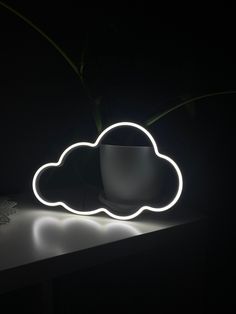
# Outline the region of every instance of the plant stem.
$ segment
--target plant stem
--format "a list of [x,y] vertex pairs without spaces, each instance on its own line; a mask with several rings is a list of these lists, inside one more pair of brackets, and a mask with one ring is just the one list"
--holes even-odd
[[145,126],[149,126],[155,123],[168,114],[192,102],[197,101],[202,99],[219,95],[234,94],[236,93],[236,91],[223,91],[225,92],[221,92],[211,93],[195,97],[185,101],[169,109],[158,115],[156,115],[147,120],[144,124]]

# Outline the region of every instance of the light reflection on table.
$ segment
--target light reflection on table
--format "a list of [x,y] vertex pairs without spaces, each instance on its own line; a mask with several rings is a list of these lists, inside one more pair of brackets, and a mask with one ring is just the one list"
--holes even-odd
[[36,246],[42,250],[58,254],[62,254],[66,250],[84,249],[105,242],[107,238],[111,241],[115,241],[120,239],[137,235],[141,233],[138,228],[130,224],[125,224],[121,222],[106,221],[106,218],[83,217],[71,216],[68,217],[63,214],[51,216],[40,217],[35,220],[33,224],[33,238]]
[[120,221],[114,220],[106,216],[80,216],[72,214],[56,208],[48,209],[41,207],[21,206],[15,215],[13,215],[10,223],[0,227],[0,250],[1,254],[0,263],[0,270],[6,269],[53,257],[59,255],[90,248],[143,234],[168,228],[180,224],[180,221],[172,220],[161,220],[157,217],[148,220],[142,219],[131,221]]

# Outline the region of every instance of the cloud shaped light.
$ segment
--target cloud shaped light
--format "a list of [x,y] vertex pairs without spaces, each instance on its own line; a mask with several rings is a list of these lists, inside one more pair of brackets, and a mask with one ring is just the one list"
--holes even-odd
[[[165,211],[171,208],[178,200],[182,192],[183,186],[183,181],[181,172],[177,164],[169,157],[159,153],[156,142],[150,133],[143,127],[135,123],[129,122],[120,122],[112,125],[107,128],[99,135],[97,139],[94,143],[84,142],[79,142],[72,145],[65,149],[57,162],[53,162],[42,165],[36,172],[33,177],[32,186],[34,194],[39,201],[43,204],[49,206],[62,206],[67,210],[73,213],[81,215],[93,215],[102,212],[104,212],[111,217],[116,219],[123,220],[129,220],[134,218],[141,214],[144,210],[148,210],[154,212],[160,212]],[[149,139],[153,145],[154,151],[157,156],[158,157],[168,161],[174,168],[177,174],[178,178],[178,187],[177,192],[175,196],[170,203],[162,207],[141,206],[135,213],[126,216],[122,216],[114,214],[106,208],[98,208],[93,210],[87,211],[81,211],[74,209],[70,207],[62,201],[54,202],[49,202],[43,199],[38,190],[38,182],[41,175],[47,168],[53,167],[57,167],[62,165],[67,155],[77,148],[83,146],[94,148],[98,146],[102,138],[109,132],[115,128],[127,126],[136,128],[143,132]]]

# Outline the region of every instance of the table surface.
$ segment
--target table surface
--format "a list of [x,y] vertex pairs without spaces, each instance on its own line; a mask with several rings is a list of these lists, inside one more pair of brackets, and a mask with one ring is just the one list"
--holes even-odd
[[[18,286],[21,280],[27,278],[26,274],[32,269],[32,274],[28,276],[39,280],[40,275],[51,276],[56,268],[55,276],[61,275],[65,268],[73,270],[79,269],[81,263],[88,264],[94,259],[94,263],[99,263],[99,259],[105,256],[107,260],[132,252],[133,247],[149,246],[151,242],[155,241],[154,236],[163,230],[170,229],[188,224],[192,222],[198,221],[200,217],[189,213],[182,215],[176,209],[163,213],[155,213],[147,212],[131,221],[120,221],[109,218],[105,214],[101,214],[94,216],[81,216],[70,213],[64,209],[59,207],[48,208],[33,201],[19,200],[16,213],[12,215],[10,223],[0,226],[0,290],[4,291],[15,288],[16,281],[18,281]],[[141,244],[141,240],[150,236],[147,244]]]
[[18,203],[18,208],[16,213],[12,215],[10,223],[0,226],[0,271],[16,267],[38,261],[85,249],[89,249],[122,240],[134,237],[188,223],[197,219],[193,216],[183,217],[176,218],[177,214],[173,210],[170,214],[145,213],[134,220],[130,221],[120,221],[112,219],[102,214],[94,216],[81,216],[72,214],[61,208],[46,208],[42,206],[33,205],[24,201]]

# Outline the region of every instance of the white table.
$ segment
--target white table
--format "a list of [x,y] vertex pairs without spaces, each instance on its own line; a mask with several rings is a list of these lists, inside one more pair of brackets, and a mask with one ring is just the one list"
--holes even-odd
[[2,293],[29,285],[40,284],[44,285],[46,293],[51,293],[47,285],[52,279],[69,273],[112,260],[152,247],[153,245],[162,247],[167,238],[176,238],[175,230],[191,229],[197,223],[203,219],[198,216],[188,213],[182,214],[178,209],[159,214],[148,212],[131,221],[120,221],[112,219],[102,214],[95,216],[79,216],[72,214],[61,208],[47,208],[38,204],[35,200],[27,201],[19,199],[17,212],[11,216],[10,223],[0,226],[0,293]]

